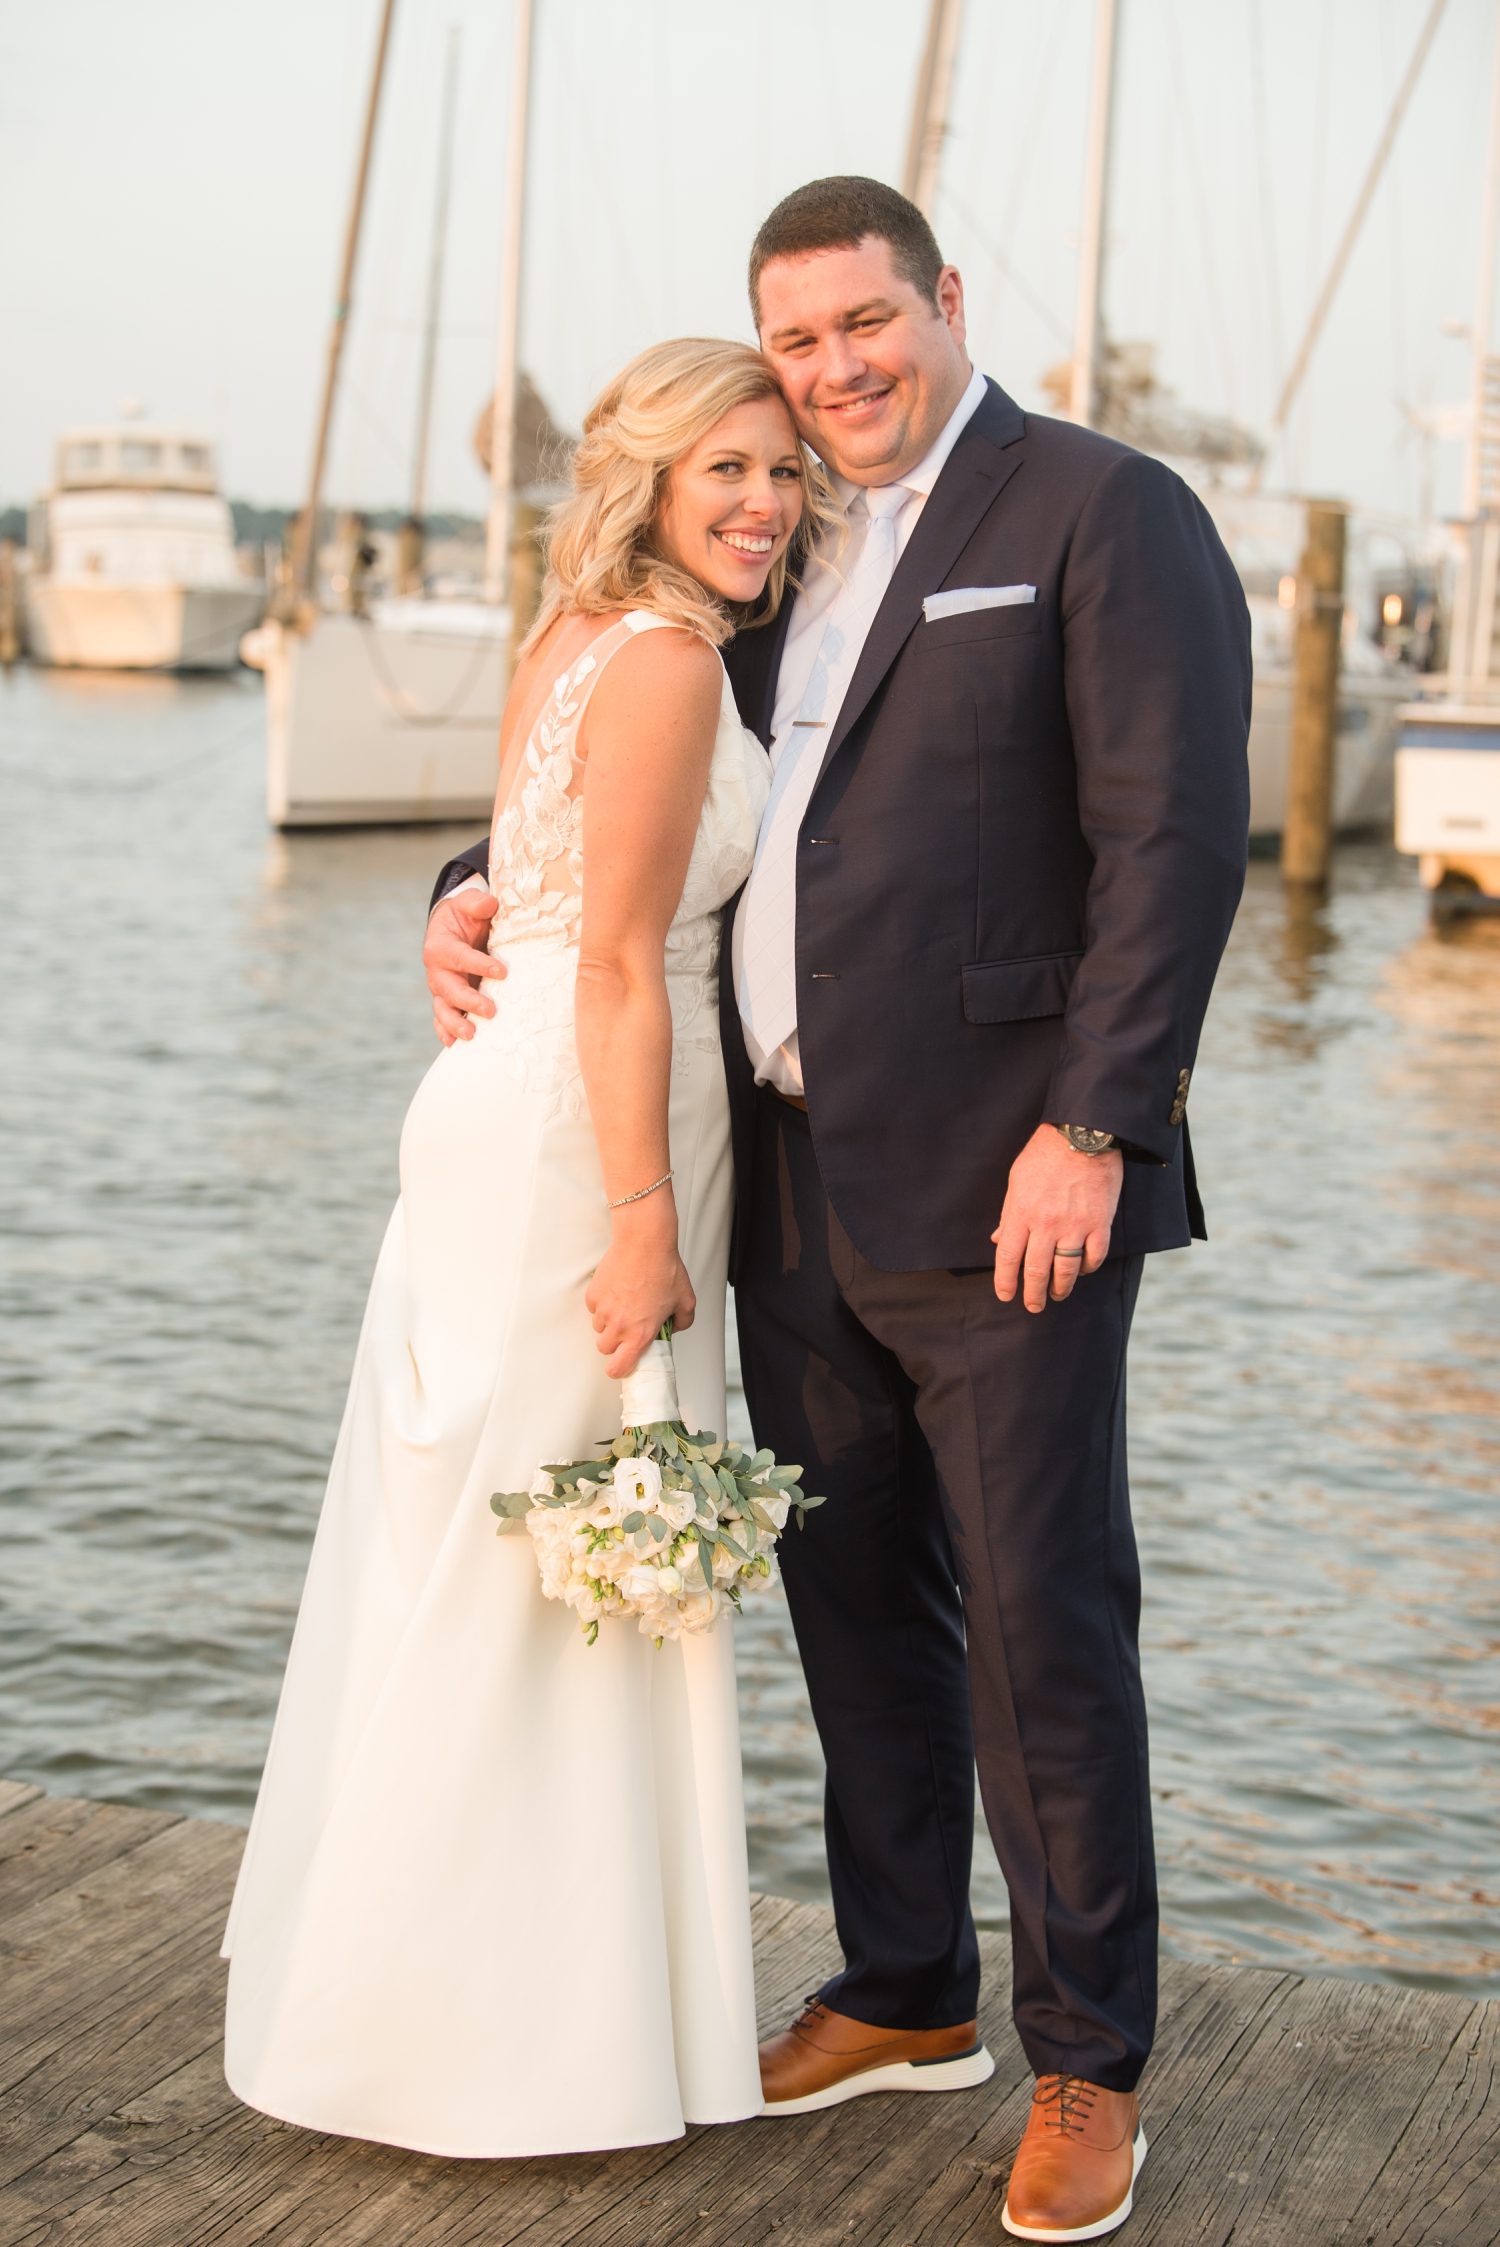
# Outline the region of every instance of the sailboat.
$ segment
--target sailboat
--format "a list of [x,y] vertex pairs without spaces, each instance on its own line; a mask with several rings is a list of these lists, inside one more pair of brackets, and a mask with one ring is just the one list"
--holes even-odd
[[534,527],[562,487],[556,480],[568,446],[516,362],[534,0],[515,0],[506,234],[502,258],[495,395],[478,432],[491,487],[483,597],[442,597],[422,582],[421,551],[434,358],[440,313],[457,48],[451,39],[445,80],[411,508],[399,538],[398,591],[369,602],[360,584],[358,525],[344,542],[355,559],[331,580],[338,607],[319,600],[315,547],[322,488],[394,6],[384,0],[332,328],[307,501],[298,519],[289,570],[270,618],[241,644],[243,659],[266,675],[268,728],[267,815],[277,828],[473,820],[489,814],[497,778],[499,725],[517,643],[529,625],[538,589]]
[[1500,581],[1500,355],[1491,350],[1495,262],[1500,226],[1500,12],[1497,7],[1485,201],[1471,338],[1471,372],[1462,520],[1453,528],[1457,547],[1452,645],[1442,693],[1402,708],[1396,767],[1396,840],[1398,849],[1418,857],[1421,880],[1440,915],[1500,911],[1500,633],[1497,628],[1497,585]]
[[[1251,615],[1255,682],[1249,748],[1252,836],[1271,839],[1283,828],[1289,766],[1297,571],[1304,539],[1305,502],[1297,496],[1261,494],[1257,476],[1266,448],[1250,431],[1182,404],[1157,381],[1150,343],[1116,341],[1106,333],[1103,305],[1116,82],[1123,0],[1096,0],[1073,352],[1042,377],[1057,413],[1169,461],[1194,481],[1239,572]],[[1334,822],[1346,830],[1387,824],[1392,816],[1398,715],[1414,688],[1412,659],[1433,646],[1433,588],[1442,571],[1431,540],[1414,525],[1357,516],[1351,521],[1339,699]],[[928,29],[914,104],[904,188],[932,217],[965,0],[931,0]],[[1430,13],[1293,373],[1300,379],[1436,25],[1436,12]],[[1289,384],[1277,406],[1282,416],[1296,385]],[[1248,471],[1237,490],[1225,472]],[[1390,630],[1390,603],[1401,612]],[[1411,616],[1426,616],[1414,634]]]

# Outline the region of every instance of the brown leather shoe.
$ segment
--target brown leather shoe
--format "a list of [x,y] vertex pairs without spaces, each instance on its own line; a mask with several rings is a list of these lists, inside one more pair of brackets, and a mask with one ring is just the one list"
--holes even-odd
[[826,2108],[864,2094],[888,2090],[935,2091],[969,2088],[992,2075],[994,2062],[978,2038],[975,2021],[943,2029],[912,2032],[875,2027],[838,2014],[813,1997],[785,2032],[760,2046],[760,2071],[767,2115],[788,2115]]
[[1005,2229],[1017,2237],[1042,2241],[1080,2241],[1100,2237],[1122,2225],[1133,2209],[1133,2184],[1147,2152],[1136,2095],[1113,2092],[1066,2073],[1039,2077],[1022,2142],[1012,2172],[1002,2219]]

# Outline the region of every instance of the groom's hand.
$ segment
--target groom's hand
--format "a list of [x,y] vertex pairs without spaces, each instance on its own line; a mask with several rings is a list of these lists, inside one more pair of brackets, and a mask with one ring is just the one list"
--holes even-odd
[[1041,1124],[1012,1166],[999,1226],[991,1237],[996,1242],[995,1289],[1000,1301],[1011,1302],[1020,1284],[1027,1311],[1041,1313],[1049,1297],[1060,1302],[1070,1294],[1080,1275],[1094,1272],[1106,1258],[1123,1176],[1123,1157],[1115,1150],[1092,1156],[1077,1153],[1051,1124]]
[[465,889],[442,899],[430,914],[422,957],[433,1002],[435,1030],[444,1046],[474,1037],[473,1016],[491,1017],[496,1012],[492,1000],[477,989],[480,979],[503,979],[506,969],[483,950],[499,900],[488,889]]

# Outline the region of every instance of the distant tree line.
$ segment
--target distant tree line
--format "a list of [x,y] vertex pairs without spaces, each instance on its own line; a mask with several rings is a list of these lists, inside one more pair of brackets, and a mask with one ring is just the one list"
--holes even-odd
[[[280,542],[296,510],[279,507],[260,507],[243,500],[229,501],[237,543],[261,545]],[[482,538],[485,526],[480,518],[460,514],[436,514],[428,517],[425,526],[429,537],[447,539]],[[25,546],[27,538],[27,510],[23,507],[14,505],[0,509],[0,537]],[[405,518],[401,510],[390,508],[366,515],[371,528],[394,532]]]

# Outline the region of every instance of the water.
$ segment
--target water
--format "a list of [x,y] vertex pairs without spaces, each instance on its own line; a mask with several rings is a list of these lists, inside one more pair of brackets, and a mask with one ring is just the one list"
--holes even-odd
[[[243,1821],[249,1813],[372,1262],[394,1190],[398,1121],[432,1048],[417,952],[429,880],[456,838],[436,831],[273,838],[263,826],[260,685],[21,673],[0,685],[0,957],[4,963],[0,1498],[0,1771],[63,1790]],[[1134,1480],[1147,1586],[1145,1637],[1167,1945],[1179,1954],[1288,1964],[1481,1993],[1500,1991],[1495,1825],[1500,1621],[1500,922],[1433,931],[1408,862],[1372,845],[1343,852],[1328,913],[1290,920],[1273,868],[1254,867],[1194,1080],[1193,1113],[1213,1243],[1150,1264],[1131,1361]],[[821,1897],[820,1765],[784,1607],[765,1602],[739,1628],[754,1880],[780,1893]],[[986,1843],[976,1863],[975,1905],[1002,1920],[1004,1893]]]

